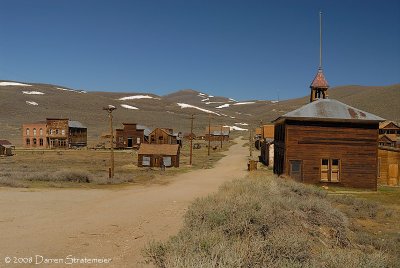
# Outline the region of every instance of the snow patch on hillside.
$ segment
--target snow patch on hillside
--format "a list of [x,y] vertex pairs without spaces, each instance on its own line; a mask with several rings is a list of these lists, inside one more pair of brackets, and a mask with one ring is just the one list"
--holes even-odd
[[248,123],[233,123],[236,125],[248,126]]
[[225,104],[221,105],[215,108],[218,108],[216,109],[226,108],[230,106],[230,104]]
[[35,106],[38,106],[38,103],[33,101],[26,101],[26,105],[27,104]]
[[22,91],[23,94],[32,95],[44,95],[45,93],[37,91]]
[[64,91],[68,91],[78,93],[88,93],[86,91],[80,90],[76,90],[63,88],[57,87],[57,89]]
[[208,96],[206,94],[202,93],[198,93],[198,96],[203,97]]
[[204,98],[200,101],[202,102],[209,101],[209,98]]
[[121,107],[128,109],[135,110],[139,110],[139,108],[129,105],[125,104],[121,104]]
[[221,115],[217,113],[209,110],[198,107],[193,105],[182,103],[178,103],[176,104],[182,108],[182,109],[185,108],[191,108],[195,109],[208,113],[213,114],[215,114],[219,116]]
[[233,102],[237,102],[238,101],[232,98],[229,98],[229,100]]
[[148,95],[135,95],[133,96],[129,96],[120,98],[117,100],[127,100],[142,99],[153,99],[153,97]]
[[238,102],[234,104],[232,105],[242,105],[253,104],[256,102]]
[[208,105],[211,104],[222,104],[225,102],[217,102],[219,101],[214,102],[210,101],[212,102],[206,102],[204,103]]
[[248,129],[241,128],[236,126],[230,126],[227,125],[223,127],[229,127],[232,132],[232,130],[243,131],[247,131]]
[[31,86],[33,85],[26,84],[15,82],[0,82],[0,86]]

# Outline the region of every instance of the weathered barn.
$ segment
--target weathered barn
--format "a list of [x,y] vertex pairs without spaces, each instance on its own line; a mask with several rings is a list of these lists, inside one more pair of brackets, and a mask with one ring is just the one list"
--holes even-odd
[[23,124],[22,129],[22,134],[24,147],[29,148],[63,148],[61,149],[87,146],[87,128],[77,121],[71,121],[66,118],[62,119],[56,118],[47,118],[46,121],[34,123]]
[[400,149],[391,147],[387,147],[379,146],[378,153],[378,183],[380,184],[394,186],[400,186]]
[[177,144],[177,135],[174,135],[173,131],[172,129],[164,128],[156,128],[150,133],[149,138],[149,143],[152,144]]
[[146,142],[145,139],[145,129],[144,127],[140,127],[135,123],[123,123],[123,129],[116,129],[116,148],[123,149],[134,148],[138,148],[141,143]]
[[275,138],[274,173],[288,175],[298,181],[309,183],[330,183],[350,187],[377,189],[377,146],[379,122],[385,120],[377,116],[360,110],[335,100],[329,99],[318,99],[298,109],[281,116],[275,120]]
[[12,156],[13,154],[12,149],[13,151],[13,147],[12,143],[7,140],[0,140],[0,156]]
[[177,144],[144,144],[143,142],[140,146],[138,153],[138,167],[159,167],[163,166],[168,167],[179,167],[180,153],[180,146]]
[[205,140],[216,141],[229,141],[230,129],[230,127],[218,126],[211,126],[210,129],[207,125],[205,132]]
[[87,146],[87,128],[81,123],[77,121],[68,120],[68,128],[69,126],[68,133],[68,142],[69,148],[79,147],[83,147]]

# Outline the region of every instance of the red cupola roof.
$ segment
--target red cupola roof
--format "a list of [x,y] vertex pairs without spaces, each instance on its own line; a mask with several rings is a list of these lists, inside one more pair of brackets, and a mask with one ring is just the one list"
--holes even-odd
[[310,87],[313,88],[329,88],[329,86],[327,80],[326,80],[322,70],[323,69],[319,68],[317,73]]

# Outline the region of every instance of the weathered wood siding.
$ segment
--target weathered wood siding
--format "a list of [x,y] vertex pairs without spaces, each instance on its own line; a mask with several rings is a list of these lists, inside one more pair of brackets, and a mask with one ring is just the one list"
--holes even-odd
[[395,149],[389,148],[379,147],[378,151],[379,171],[378,183],[385,185],[395,186],[400,184],[400,149]]
[[302,169],[301,180],[307,183],[321,183],[321,163],[322,159],[340,159],[339,171],[340,177],[338,185],[349,187],[376,189],[377,183],[377,152],[378,124],[363,124],[332,122],[307,122],[286,120],[284,132],[285,136],[284,140],[277,144],[275,150],[279,149],[284,151],[283,160],[283,173],[290,176],[289,161],[294,160],[301,160],[301,167]]
[[[164,157],[171,157],[171,166],[169,167],[179,167],[179,155],[170,156],[166,155],[156,155],[148,154],[144,154],[142,155],[138,155],[138,167],[160,167],[161,165],[161,159]],[[143,166],[143,157],[150,157],[150,165],[148,166]]]

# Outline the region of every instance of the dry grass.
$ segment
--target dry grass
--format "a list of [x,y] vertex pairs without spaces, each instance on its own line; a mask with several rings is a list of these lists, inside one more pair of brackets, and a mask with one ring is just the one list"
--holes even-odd
[[326,192],[316,187],[263,175],[234,181],[222,186],[218,193],[195,201],[186,213],[184,225],[179,234],[164,242],[152,242],[144,251],[147,261],[159,267],[390,267],[396,264],[396,256],[392,251],[368,245],[369,239],[363,241],[350,228],[351,220],[331,203]]
[[0,185],[11,187],[87,187],[88,184],[92,186],[98,185],[140,183],[138,184],[157,183],[166,183],[175,175],[195,169],[210,168],[223,156],[223,152],[227,150],[234,142],[225,142],[222,149],[212,150],[210,156],[207,155],[206,143],[203,141],[195,141],[202,144],[202,148],[197,150],[193,150],[193,166],[189,166],[189,143],[185,142],[181,152],[180,168],[167,168],[164,172],[157,168],[137,168],[137,151],[131,150],[115,151],[115,176],[112,181],[108,179],[109,157],[110,159],[109,151],[105,150],[17,150],[13,157],[0,158]]

